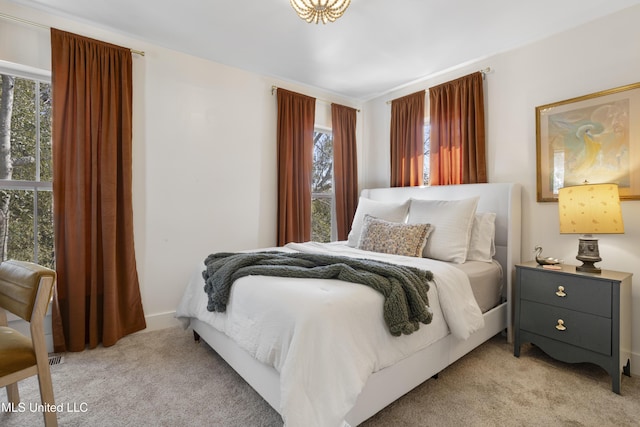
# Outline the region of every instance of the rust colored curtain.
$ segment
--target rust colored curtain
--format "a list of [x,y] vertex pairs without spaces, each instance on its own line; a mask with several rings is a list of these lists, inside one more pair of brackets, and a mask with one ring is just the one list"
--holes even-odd
[[423,185],[424,138],[424,124],[425,90],[392,101],[391,108],[390,142],[391,152],[391,176],[390,183],[391,187],[418,186]]
[[62,330],[53,331],[56,351],[81,351],[98,345],[111,346],[123,336],[146,328],[139,287],[134,248],[132,197],[132,57],[128,49],[53,29],[51,29],[53,112],[53,182],[57,297],[54,324],[62,324]]
[[475,183],[487,183],[486,167],[484,109],[483,80],[482,73],[478,72],[461,78],[429,89],[431,134],[430,135],[430,185],[441,185]]
[[358,182],[357,159],[356,134],[357,110],[352,108],[336,104],[331,104],[334,160],[334,184],[336,215],[336,220],[338,240],[346,240],[349,233],[358,202]]
[[278,116],[277,129],[278,159],[278,213],[277,244],[281,246],[291,242],[302,242],[311,240],[311,188],[313,139],[315,115],[315,98],[278,88],[277,93]]

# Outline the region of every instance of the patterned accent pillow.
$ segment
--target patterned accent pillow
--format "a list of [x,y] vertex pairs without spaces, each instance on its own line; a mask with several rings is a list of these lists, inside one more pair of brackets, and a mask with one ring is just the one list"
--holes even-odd
[[361,235],[364,218],[367,214],[380,219],[393,222],[405,222],[407,215],[410,201],[398,202],[384,202],[360,197],[356,211],[353,220],[351,230],[348,236],[348,245],[352,247],[357,247]]
[[382,253],[416,257],[421,257],[429,235],[433,228],[428,224],[411,224],[392,222],[376,218],[367,214],[364,218],[362,230],[357,247],[359,249]]

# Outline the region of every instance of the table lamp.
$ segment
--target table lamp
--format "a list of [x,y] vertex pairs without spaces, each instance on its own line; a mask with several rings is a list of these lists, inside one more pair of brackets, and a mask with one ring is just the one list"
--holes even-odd
[[623,234],[624,230],[618,188],[617,184],[604,183],[606,184],[586,184],[561,188],[558,195],[560,231],[561,234],[580,234],[577,259],[583,262],[582,266],[576,267],[576,271],[600,274],[601,270],[593,264],[601,261],[598,245],[598,240],[592,234]]

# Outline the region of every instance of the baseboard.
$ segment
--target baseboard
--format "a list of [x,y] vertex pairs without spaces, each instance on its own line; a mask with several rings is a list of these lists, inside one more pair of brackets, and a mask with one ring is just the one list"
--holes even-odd
[[[168,312],[145,316],[147,327],[142,332],[146,332],[178,326],[182,326],[182,324],[179,320],[175,318],[175,311]],[[29,324],[16,316],[9,312],[7,314],[9,326],[17,330],[25,336],[30,336]],[[51,315],[50,310],[44,320],[45,338],[47,346],[47,351],[52,354],[53,350],[53,338],[51,324]]]
[[145,317],[147,327],[142,332],[146,332],[169,328],[170,327],[181,326],[182,324],[179,320],[175,318],[175,311],[171,311],[169,312],[147,315]]
[[[30,324],[12,313],[7,311],[6,314],[7,316],[8,326],[16,330],[25,336],[30,337]],[[51,306],[49,306],[48,310],[43,322],[47,352],[52,354],[54,346],[53,343]]]
[[634,353],[632,351],[630,359],[631,365],[631,375],[634,376],[640,376],[640,354]]

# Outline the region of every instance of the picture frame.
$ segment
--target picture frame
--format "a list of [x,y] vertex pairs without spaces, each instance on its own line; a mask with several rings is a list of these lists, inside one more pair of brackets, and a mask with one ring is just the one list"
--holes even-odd
[[640,200],[640,82],[628,85],[619,87],[536,107],[536,154],[537,202],[556,202],[558,188],[585,183],[618,183],[621,200]]

